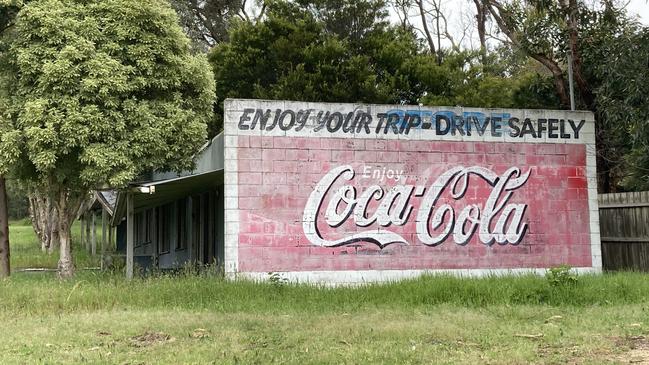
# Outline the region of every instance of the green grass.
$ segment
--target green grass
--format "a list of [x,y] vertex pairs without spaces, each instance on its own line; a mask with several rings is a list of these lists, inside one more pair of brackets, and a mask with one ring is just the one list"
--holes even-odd
[[[36,236],[29,220],[23,220],[10,223],[10,245],[12,271],[27,268],[45,268],[56,269],[59,257],[59,251],[50,254],[41,251],[39,240]],[[80,247],[80,227],[79,222],[75,222],[72,227],[73,254],[77,268],[98,267],[100,258],[91,256],[85,248]]]
[[[452,364],[599,363],[626,363],[649,359],[649,275],[637,273],[622,273],[579,277],[576,282],[553,285],[545,277],[529,276],[502,278],[465,279],[445,276],[424,278],[386,285],[369,285],[358,288],[320,288],[302,285],[226,281],[215,273],[159,275],[126,282],[121,273],[82,271],[73,280],[58,281],[53,274],[20,273],[0,282],[0,364],[43,363],[167,364],[330,363],[355,364],[374,363],[397,364],[442,363]],[[27,241],[29,234],[24,231],[21,240]],[[27,263],[32,259],[13,257]]]

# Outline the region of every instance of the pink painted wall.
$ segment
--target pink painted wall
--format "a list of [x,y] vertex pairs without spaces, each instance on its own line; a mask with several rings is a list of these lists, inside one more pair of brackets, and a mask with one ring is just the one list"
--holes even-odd
[[[592,263],[589,194],[586,169],[587,152],[585,144],[435,141],[358,138],[335,138],[234,135],[236,154],[238,234],[238,272],[262,272],[350,270],[461,269],[544,268],[565,264],[575,267],[591,267]],[[404,225],[379,226],[376,222],[367,227],[358,227],[352,215],[337,228],[326,223],[325,210],[335,192],[343,185],[355,186],[357,198],[369,186],[378,185],[386,192],[394,185],[411,185],[426,192],[434,188],[434,183],[442,174],[458,166],[484,168],[500,176],[514,166],[523,174],[529,172],[529,176],[524,184],[512,190],[507,205],[525,206],[520,223],[528,227],[521,236],[519,242],[484,244],[476,231],[467,244],[461,245],[455,243],[452,235],[439,245],[429,246],[420,240],[417,229],[418,212],[424,197],[412,195],[408,200],[413,209]],[[308,238],[303,225],[304,211],[310,196],[321,180],[331,170],[344,165],[350,165],[356,173],[352,180],[337,179],[326,194],[316,220],[317,229],[323,240],[332,241],[368,231],[396,233],[408,243],[391,243],[383,248],[373,243],[360,241],[340,247],[324,247],[316,245]],[[469,204],[476,204],[484,215],[486,201],[494,189],[486,180],[475,174],[469,174],[466,193],[459,199],[452,198],[451,185],[442,190],[436,205],[449,204],[454,210],[455,218]],[[399,181],[363,176],[363,169],[402,172]],[[371,216],[380,202],[374,200],[365,211]],[[500,214],[496,214],[490,224],[490,231],[494,230]],[[435,235],[444,228],[433,230],[429,221],[428,226]],[[342,212],[346,204],[340,203],[338,213]],[[507,192],[500,194],[501,201]]]

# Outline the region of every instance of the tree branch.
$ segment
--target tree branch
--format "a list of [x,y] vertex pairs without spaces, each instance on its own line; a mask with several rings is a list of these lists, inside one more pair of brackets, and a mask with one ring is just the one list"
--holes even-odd
[[485,5],[480,2],[480,0],[473,0],[477,12],[476,17],[477,23],[477,27],[480,43],[480,51],[482,59],[483,64],[486,64],[487,60],[486,34],[485,23],[486,25],[486,20]]
[[243,13],[244,20],[249,21],[250,21],[250,18],[247,13],[245,9],[245,8],[247,1],[248,0],[243,0],[240,9],[242,15]]
[[443,27],[444,31],[444,36],[451,44],[453,50],[460,53],[460,49],[458,45],[455,41],[452,35],[449,33],[447,20],[444,14],[440,11],[439,14],[439,18],[443,19],[444,25]]
[[432,54],[436,54],[436,48],[431,34],[428,28],[427,22],[423,5],[423,0],[417,0],[415,1],[418,6],[424,30],[429,47]]
[[524,52],[530,57],[534,59],[543,65],[552,73],[556,92],[560,99],[562,107],[567,108],[570,104],[570,100],[566,85],[565,79],[563,75],[563,71],[555,60],[545,54],[529,52],[530,50],[522,46],[518,37],[518,30],[510,28],[502,16],[509,16],[507,10],[496,0],[483,0],[483,2],[498,25],[500,29],[511,41],[514,46]]

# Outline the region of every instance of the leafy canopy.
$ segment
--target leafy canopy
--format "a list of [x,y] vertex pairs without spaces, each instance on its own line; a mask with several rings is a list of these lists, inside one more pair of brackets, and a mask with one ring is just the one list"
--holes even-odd
[[[228,97],[302,100],[307,101],[385,103],[415,103],[425,88],[413,72],[420,62],[420,45],[411,31],[388,26],[381,1],[360,1],[340,0],[335,3],[348,12],[337,12],[323,1],[269,2],[265,18],[257,23],[237,22],[231,28],[228,42],[221,43],[211,50],[209,57],[215,73],[217,94],[219,98],[217,119],[221,117],[221,101]],[[211,132],[215,134],[220,126],[215,125]]]
[[557,106],[556,97],[552,97],[551,80],[526,67],[516,70],[517,59],[510,55],[494,56],[489,65],[479,65],[479,52],[450,53],[439,66],[435,57],[425,50],[412,29],[391,26],[388,21],[384,0],[299,0],[294,2],[269,1],[267,17],[257,23],[235,22],[230,30],[229,40],[214,47],[208,55],[215,73],[217,96],[217,123],[211,127],[211,134],[218,132],[222,116],[221,101],[228,97],[299,100],[308,101],[451,105],[494,107],[543,106]]
[[600,129],[600,133],[606,133],[599,148],[608,151],[606,156],[611,165],[615,166],[613,173],[617,174],[621,180],[621,187],[636,191],[649,189],[649,44],[649,28],[630,26],[623,32],[602,43],[599,51],[602,55],[598,64],[593,67],[594,76],[601,80],[596,90]]
[[520,59],[519,55],[514,54],[503,48],[499,48],[489,53],[485,58],[488,63],[482,63],[483,58],[479,51],[472,51],[454,52],[445,56],[442,64],[439,68],[448,80],[444,88],[431,88],[421,99],[422,103],[428,105],[444,105],[472,107],[505,108],[538,108],[555,109],[559,107],[559,101],[555,93],[550,76],[539,72],[534,68],[534,64]]
[[0,87],[7,93],[0,102],[0,126],[3,131],[0,142],[0,166],[3,173],[11,169],[23,178],[80,191],[104,185],[122,186],[145,170],[179,170],[191,167],[193,154],[206,137],[206,124],[211,117],[214,94],[214,80],[205,57],[191,55],[189,41],[178,24],[176,15],[166,2],[154,0],[35,0],[23,7],[8,35],[10,47],[2,54]]

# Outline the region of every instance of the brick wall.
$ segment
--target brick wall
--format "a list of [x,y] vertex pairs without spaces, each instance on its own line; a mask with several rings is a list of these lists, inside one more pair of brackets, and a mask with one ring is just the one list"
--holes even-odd
[[[398,277],[400,272],[423,272],[431,270],[458,270],[484,273],[495,270],[547,268],[563,264],[585,269],[601,267],[597,222],[592,115],[585,113],[504,110],[449,109],[457,115],[480,115],[484,124],[484,116],[503,115],[501,126],[479,135],[480,118],[457,121],[455,134],[437,132],[434,126],[421,127],[428,119],[423,111],[406,134],[407,118],[401,113],[400,124],[383,128],[378,120],[383,115],[386,122],[396,108],[418,114],[405,107],[316,104],[235,100],[226,102],[225,144],[226,270],[230,273],[291,273],[298,279],[319,272],[331,273],[328,280],[346,281],[379,280],[384,277]],[[361,108],[373,119],[366,129],[353,127],[353,117],[347,118],[347,134],[332,124],[320,123],[325,113],[339,111],[343,116]],[[525,130],[525,120],[557,120],[553,135],[536,123],[535,139],[531,134],[514,138],[516,129]],[[269,111],[266,127],[261,129],[250,110]],[[569,137],[568,120],[586,120],[578,132]],[[430,124],[436,123],[435,117],[449,108],[428,110]],[[300,121],[298,110],[312,110],[312,114]],[[277,120],[285,110],[293,110],[295,116]],[[354,275],[373,272],[393,275]]]

